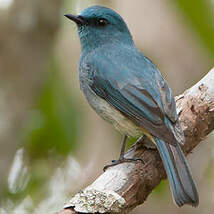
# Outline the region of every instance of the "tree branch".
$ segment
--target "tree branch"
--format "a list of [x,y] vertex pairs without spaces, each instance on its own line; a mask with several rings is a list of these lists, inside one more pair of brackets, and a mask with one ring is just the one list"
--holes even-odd
[[[88,213],[127,213],[137,206],[143,203],[155,187],[159,184],[162,179],[166,178],[165,170],[157,150],[152,149],[148,149],[138,143],[131,148],[126,154],[126,158],[140,157],[145,163],[125,163],[110,168],[96,179],[92,184],[76,194],[59,214]],[[176,102],[180,121],[185,134],[186,142],[182,149],[186,155],[192,151],[194,147],[198,145],[214,128],[214,67],[204,78],[195,85],[176,98]]]

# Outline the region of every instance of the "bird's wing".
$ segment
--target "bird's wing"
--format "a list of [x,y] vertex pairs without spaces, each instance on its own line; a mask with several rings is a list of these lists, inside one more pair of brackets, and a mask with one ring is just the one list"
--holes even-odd
[[[105,65],[99,65],[99,69],[95,68],[94,69],[92,80],[90,87],[96,94],[102,98],[119,111],[131,120],[136,124],[144,128],[153,135],[158,137],[167,142],[171,144],[175,144],[177,140],[172,130],[170,129],[174,126],[170,123],[176,120],[176,114],[175,107],[172,95],[168,95],[167,91],[161,95],[158,83],[159,79],[155,77],[159,74],[154,72],[153,72],[149,79],[144,75],[148,75],[143,72],[135,74],[132,72],[117,72],[118,66],[111,66],[109,63]],[[168,89],[167,85],[163,86]],[[169,120],[166,118],[169,117]]]
[[162,102],[165,115],[167,116],[172,123],[175,123],[177,121],[178,117],[176,110],[176,105],[174,97],[171,90],[168,86],[166,82],[162,77],[160,74],[156,73],[155,77],[158,88],[160,93],[161,99]]
[[185,142],[185,139],[184,134],[179,121],[176,109],[176,105],[174,97],[171,90],[168,86],[166,82],[162,77],[160,74],[156,73],[156,80],[158,88],[160,93],[161,99],[163,105],[163,109],[168,121],[168,125],[173,133],[178,143],[179,142],[182,146]]

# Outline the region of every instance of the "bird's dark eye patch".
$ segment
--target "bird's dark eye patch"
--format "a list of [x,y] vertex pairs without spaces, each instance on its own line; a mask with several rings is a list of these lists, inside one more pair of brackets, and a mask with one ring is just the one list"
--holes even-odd
[[95,25],[100,27],[104,27],[105,26],[109,23],[107,19],[103,18],[100,18],[95,20]]

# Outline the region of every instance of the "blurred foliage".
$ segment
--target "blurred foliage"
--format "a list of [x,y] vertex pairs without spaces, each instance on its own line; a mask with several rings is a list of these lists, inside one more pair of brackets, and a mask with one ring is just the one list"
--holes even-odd
[[[80,127],[78,127],[78,121],[81,121],[81,115],[78,113],[77,104],[65,85],[65,80],[61,77],[60,72],[59,65],[57,64],[57,60],[53,59],[50,63],[46,80],[44,81],[44,85],[37,99],[34,110],[31,111],[28,117],[28,121],[26,123],[26,128],[23,132],[23,138],[21,146],[24,150],[24,166],[22,166],[22,171],[27,167],[27,176],[23,176],[21,182],[19,178],[23,172],[19,172],[20,176],[16,174],[17,178],[15,186],[20,186],[15,192],[8,190],[5,191],[8,197],[15,201],[20,201],[28,195],[33,199],[35,203],[39,203],[47,194],[46,188],[50,178],[57,166],[61,166],[61,163],[76,148]],[[24,185],[27,181],[27,185]]]
[[162,180],[158,186],[153,190],[152,195],[152,196],[155,195],[153,196],[158,196],[159,198],[160,194],[162,197],[165,193],[167,188],[169,188],[169,183],[167,179],[163,180]]
[[25,137],[24,138],[24,146],[30,158],[47,158],[47,155],[55,159],[54,155],[60,155],[63,157],[69,154],[71,150],[75,149],[75,143],[77,139],[77,135],[78,131],[77,122],[80,115],[78,114],[77,107],[75,101],[65,86],[65,80],[62,79],[59,72],[60,70],[57,64],[56,60],[53,60],[50,65],[48,76],[43,89],[38,99],[35,109],[31,112],[30,119],[28,123]]
[[[134,144],[138,139],[133,137],[129,137],[127,141],[126,148],[127,149],[129,149],[133,144],[134,146]],[[121,138],[121,142],[122,144],[122,140]]]
[[201,42],[205,47],[212,57],[214,56],[214,6],[213,1],[209,0],[196,0],[198,1],[192,0],[174,0],[177,6],[184,15],[185,19],[185,22],[189,22],[192,28],[198,36]]

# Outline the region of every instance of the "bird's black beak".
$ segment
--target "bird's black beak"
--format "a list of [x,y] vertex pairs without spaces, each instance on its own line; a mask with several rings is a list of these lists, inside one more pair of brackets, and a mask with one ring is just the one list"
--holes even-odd
[[65,14],[64,16],[69,19],[73,21],[78,25],[82,25],[85,24],[84,20],[81,16],[77,16],[70,14]]

